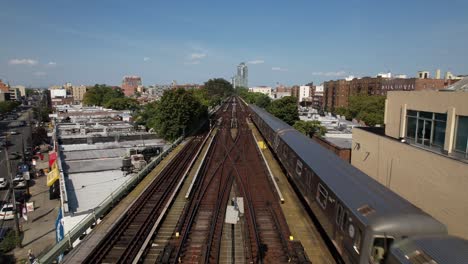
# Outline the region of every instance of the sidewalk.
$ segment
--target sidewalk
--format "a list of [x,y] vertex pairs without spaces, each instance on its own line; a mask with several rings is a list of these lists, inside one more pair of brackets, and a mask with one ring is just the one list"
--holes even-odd
[[[31,249],[34,255],[38,256],[42,252],[51,248],[56,244],[55,223],[60,204],[60,200],[49,200],[49,188],[46,184],[46,175],[35,179],[33,177],[30,182],[30,192],[31,196],[28,202],[34,202],[34,212],[29,213],[27,222],[24,218],[20,218],[20,227],[23,231],[22,248],[16,248],[13,252],[16,259],[16,263],[29,263],[27,260],[28,254],[28,250]],[[44,160],[38,160],[36,166],[36,170],[48,168],[48,154],[44,152]]]

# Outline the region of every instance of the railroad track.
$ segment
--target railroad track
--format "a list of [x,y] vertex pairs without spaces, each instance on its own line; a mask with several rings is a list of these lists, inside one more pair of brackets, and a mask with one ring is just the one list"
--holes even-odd
[[[236,193],[244,198],[245,208],[245,214],[236,228],[243,228],[243,243],[242,254],[245,263],[298,263],[295,249],[298,245],[294,245],[288,240],[290,232],[280,207],[278,198],[272,188],[249,127],[246,122],[247,114],[241,106],[241,100],[237,99],[224,106],[221,114],[223,122],[219,129],[214,147],[210,151],[196,187],[196,191],[189,202],[179,223],[178,231],[182,238],[175,238],[166,250],[166,260],[157,263],[218,263],[220,259],[223,234],[233,230],[224,230],[225,209],[228,203],[233,184],[237,187]],[[225,253],[222,258],[227,261],[236,262],[236,253],[233,248],[229,253]]]
[[[204,175],[197,184],[195,193],[193,193],[186,210],[179,223],[178,231],[182,234],[181,239],[175,241],[173,256],[171,259],[174,262],[178,261],[184,263],[211,263],[219,257],[219,251],[221,240],[226,205],[229,199],[233,178],[233,168],[225,165],[228,154],[225,148],[227,139],[231,137],[229,129],[230,122],[223,121],[228,120],[232,112],[227,111],[229,107],[228,103],[222,114],[223,122],[215,139],[214,146],[210,151],[208,157],[201,174]],[[228,149],[234,149],[234,141],[230,140]]]
[[256,263],[293,263],[297,262],[297,258],[292,246],[288,239],[290,232],[282,212],[277,195],[274,192],[268,177],[264,166],[257,149],[255,141],[246,123],[246,115],[244,114],[239,118],[241,126],[240,130],[248,131],[248,133],[240,133],[245,143],[237,146],[237,150],[243,158],[241,161],[236,163],[236,182],[244,199],[246,211],[244,216],[247,223],[252,260]]
[[118,221],[113,228],[91,253],[82,263],[126,263],[133,262],[144,241],[149,234],[154,224],[167,202],[172,192],[201,144],[203,140],[199,138],[194,138],[188,142],[175,158],[166,166],[160,174]]

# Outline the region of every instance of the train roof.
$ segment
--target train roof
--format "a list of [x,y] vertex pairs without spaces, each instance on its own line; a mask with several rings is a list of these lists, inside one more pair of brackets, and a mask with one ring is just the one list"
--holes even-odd
[[[418,223],[417,227],[423,230],[427,227],[440,226],[440,233],[446,233],[445,226],[409,202],[350,164],[319,144],[304,135],[285,123],[259,107],[251,106],[251,109],[256,113],[269,125],[275,128],[276,131],[280,130],[289,129],[280,135],[286,144],[295,151],[298,156],[318,175],[323,182],[344,204],[347,208],[352,209],[354,214],[366,225],[372,225],[374,229],[381,229],[384,231],[408,229],[416,231],[414,225],[416,221]],[[387,225],[389,221],[399,224],[398,226],[392,225]]]
[[468,260],[468,241],[457,237],[449,236],[424,236],[420,237],[414,237],[403,240],[394,245],[391,250],[391,254],[403,264],[420,263],[433,263],[432,260],[436,263],[466,264]]
[[262,108],[259,107],[255,105],[250,104],[249,107],[262,117],[274,131],[276,131],[293,128],[283,121],[275,117],[267,112]]

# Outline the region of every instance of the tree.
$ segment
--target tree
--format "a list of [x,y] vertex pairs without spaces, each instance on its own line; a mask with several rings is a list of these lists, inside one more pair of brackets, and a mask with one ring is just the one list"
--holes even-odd
[[165,92],[160,101],[156,103],[148,104],[139,116],[139,122],[144,122],[146,126],[154,129],[158,135],[169,141],[175,140],[185,132],[186,134],[197,127],[208,116],[207,107],[199,102],[195,97],[192,91],[187,91],[183,89],[177,89],[175,90],[170,90]]
[[348,109],[344,107],[339,107],[335,109],[334,113],[338,115],[345,116],[347,120],[348,119],[352,119],[350,113]]
[[308,136],[308,137],[312,137],[313,135],[320,136],[324,136],[327,130],[324,126],[322,126],[320,122],[316,120],[310,121],[305,121],[299,120],[294,123],[293,127],[300,132]]
[[11,111],[20,105],[21,105],[21,103],[17,101],[2,101],[4,102],[0,102],[0,113],[6,113]]
[[239,87],[237,88],[236,89],[236,93],[241,97],[247,102],[251,104],[255,104],[260,107],[265,108],[269,106],[271,102],[271,98],[267,95],[262,93],[253,92],[249,92],[247,88]]
[[137,100],[132,98],[128,98],[124,97],[125,98],[112,98],[104,104],[104,107],[113,109],[118,110],[130,110],[134,111],[138,109],[139,108],[139,104]]
[[43,144],[44,142],[48,142],[48,138],[47,131],[44,127],[40,126],[38,127],[33,129],[32,134],[32,138],[33,146],[35,146]]
[[210,104],[212,106],[219,104],[222,99],[232,94],[233,94],[234,90],[230,82],[226,81],[225,79],[219,78],[214,78],[216,79],[211,79],[204,83],[204,89],[206,89],[206,93],[207,93]]
[[83,100],[83,104],[86,105],[92,105],[101,106],[105,105],[108,101],[114,98],[125,98],[124,94],[120,88],[115,88],[107,86],[104,84],[98,85],[100,84],[96,84],[95,86],[87,90],[87,91],[84,95]]
[[207,107],[211,106],[210,103],[211,103],[208,94],[207,90],[205,88],[202,88],[198,89],[193,89],[192,91],[193,95],[199,102]]
[[295,121],[299,120],[298,110],[296,98],[291,96],[287,96],[280,99],[276,100],[271,103],[267,109],[268,112],[281,119],[290,125],[294,125]]
[[267,108],[270,104],[271,102],[271,98],[267,95],[260,93],[259,92],[255,99],[255,101],[254,103],[258,106],[263,108]]
[[373,126],[377,124],[383,124],[384,119],[385,103],[385,96],[351,96],[349,99],[349,106],[348,110],[351,118],[356,118],[365,122],[369,126]]

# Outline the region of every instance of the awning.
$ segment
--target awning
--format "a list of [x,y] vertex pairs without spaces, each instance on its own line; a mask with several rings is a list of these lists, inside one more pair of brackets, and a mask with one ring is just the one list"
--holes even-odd
[[52,167],[52,165],[55,161],[57,158],[57,152],[49,152],[49,167]]
[[58,167],[54,166],[56,167],[48,173],[47,176],[47,185],[48,187],[52,186],[55,182],[55,181],[59,179],[60,171],[59,173]]

